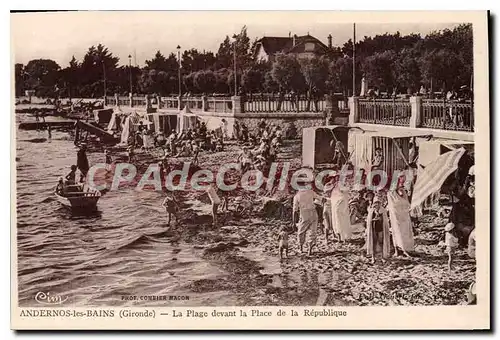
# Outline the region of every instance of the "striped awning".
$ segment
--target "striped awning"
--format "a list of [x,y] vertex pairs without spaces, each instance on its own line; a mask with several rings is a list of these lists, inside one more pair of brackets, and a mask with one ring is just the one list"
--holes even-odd
[[466,150],[463,147],[458,149],[447,152],[437,157],[434,161],[430,163],[419,173],[414,189],[412,197],[411,208],[412,209],[422,204],[427,197],[441,189],[441,187],[448,177],[458,168],[458,164],[461,158],[464,154]]

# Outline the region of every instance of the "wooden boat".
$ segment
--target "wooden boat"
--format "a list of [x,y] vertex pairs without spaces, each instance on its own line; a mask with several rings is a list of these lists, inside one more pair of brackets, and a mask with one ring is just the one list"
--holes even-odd
[[64,192],[55,192],[56,199],[63,205],[70,208],[74,209],[78,209],[91,210],[96,208],[98,200],[101,196],[100,192],[96,190],[88,188],[83,185],[66,185]]

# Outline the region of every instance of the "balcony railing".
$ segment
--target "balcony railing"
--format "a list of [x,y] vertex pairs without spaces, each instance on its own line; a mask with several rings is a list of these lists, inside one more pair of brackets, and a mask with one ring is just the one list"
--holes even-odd
[[425,127],[439,129],[461,131],[474,131],[474,125],[473,104],[471,101],[443,100],[436,100],[424,99],[422,102],[422,114],[421,123],[422,127]]
[[403,126],[409,126],[411,114],[411,105],[409,100],[402,99],[360,99],[358,108],[359,112],[359,122],[366,123],[390,125]]

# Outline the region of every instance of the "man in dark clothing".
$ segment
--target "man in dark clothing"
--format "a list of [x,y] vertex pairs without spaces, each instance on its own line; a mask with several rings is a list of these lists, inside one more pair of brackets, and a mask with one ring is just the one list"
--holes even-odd
[[86,176],[88,172],[89,168],[89,164],[86,153],[86,146],[84,143],[79,150],[77,154],[77,166],[81,173],[80,182],[83,182],[83,180]]

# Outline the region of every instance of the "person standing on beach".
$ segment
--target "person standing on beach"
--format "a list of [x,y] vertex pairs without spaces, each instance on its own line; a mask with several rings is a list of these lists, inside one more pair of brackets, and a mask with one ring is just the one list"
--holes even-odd
[[51,131],[51,126],[49,123],[47,127],[48,135],[48,140],[51,140],[52,136]]
[[88,159],[86,153],[86,144],[82,144],[78,152],[77,153],[77,166],[81,173],[80,180],[80,182],[84,182],[83,181],[87,175],[89,168],[89,164]]
[[211,202],[212,210],[213,223],[213,227],[216,228],[217,224],[217,213],[218,207],[221,203],[221,200],[217,193],[216,189],[214,187],[212,183],[206,190],[207,195],[208,195]]
[[177,214],[178,208],[178,204],[175,198],[172,193],[172,196],[168,195],[165,198],[162,204],[168,216],[168,219],[167,226],[170,226],[172,215],[175,217],[176,223],[178,220]]
[[352,231],[351,222],[349,211],[349,200],[347,192],[340,180],[341,179],[337,179],[335,184],[331,192],[330,197],[330,201],[332,221],[332,230],[338,237],[339,242],[344,242],[350,239],[352,235]]
[[107,149],[105,151],[105,158],[106,170],[108,173],[111,169],[112,158]]
[[446,248],[445,252],[448,256],[448,264],[447,262],[448,271],[451,272],[452,268],[452,259],[455,252],[458,247],[458,241],[459,243],[457,229],[455,228],[455,224],[451,222],[450,222],[445,226],[444,230],[445,238],[445,244]]
[[[311,189],[301,187],[293,199],[292,225],[295,226],[298,219],[298,231],[297,235],[301,254],[303,251],[303,246],[306,241],[306,235],[309,231],[308,250],[308,255],[311,255],[313,248],[316,243],[317,231],[318,217],[314,201],[316,199],[321,200],[321,197]],[[295,218],[297,214],[298,218]]]
[[390,237],[387,212],[382,206],[379,197],[376,195],[368,211],[366,227],[366,242],[367,254],[371,259],[373,265],[375,262],[375,255],[380,254],[382,255],[382,262],[384,263],[386,258],[388,258],[390,254]]
[[325,240],[328,245],[329,233],[333,233],[334,238],[339,238],[334,229],[333,230],[332,217],[332,210],[330,197],[332,189],[334,188],[335,178],[334,178],[324,186],[323,192],[323,196],[324,200],[322,215],[325,234]]
[[414,250],[414,238],[410,216],[410,203],[406,191],[402,186],[395,191],[389,191],[387,195],[389,216],[392,232],[392,238],[395,250],[394,256],[399,256],[399,250],[401,250],[406,257],[412,257],[407,253]]

